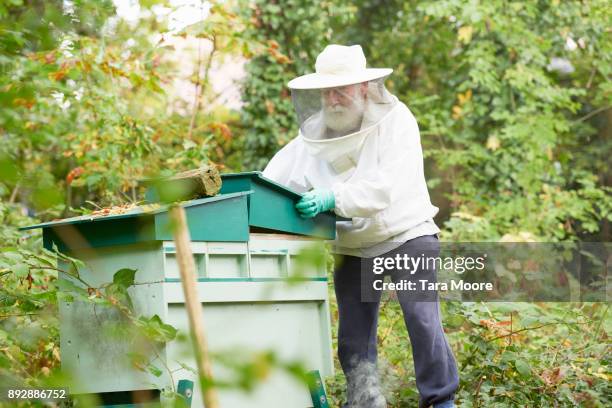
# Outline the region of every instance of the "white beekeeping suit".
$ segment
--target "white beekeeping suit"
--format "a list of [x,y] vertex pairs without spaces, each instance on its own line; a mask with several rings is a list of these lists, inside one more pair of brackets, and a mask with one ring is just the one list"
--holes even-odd
[[332,191],[335,202],[335,213],[350,220],[337,222],[337,238],[334,243],[336,253],[359,256],[377,256],[414,237],[437,234],[439,230],[432,219],[439,209],[431,204],[424,176],[422,150],[417,122],[410,110],[384,87],[384,79],[393,71],[389,69],[366,69],[364,56],[360,46],[347,47],[330,45],[317,58],[316,73],[299,77],[289,83],[300,126],[299,134],[274,156],[264,171],[264,176],[302,193],[314,189]]

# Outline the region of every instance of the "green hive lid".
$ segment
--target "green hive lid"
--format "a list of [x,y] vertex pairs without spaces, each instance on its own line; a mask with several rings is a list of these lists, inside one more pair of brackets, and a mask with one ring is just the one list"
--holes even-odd
[[326,239],[335,239],[335,233],[336,215],[330,211],[320,214],[313,218],[302,218],[294,206],[303,195],[265,177],[258,170],[249,172],[221,174],[222,182],[221,193],[233,193],[243,191],[254,191],[248,198],[249,216],[249,226],[270,230],[318,237]]
[[[236,179],[242,179],[246,178],[254,180],[256,182],[278,191],[282,193],[288,197],[294,198],[299,200],[303,195],[285,186],[270,179],[265,177],[261,171],[249,171],[247,172],[229,173],[221,174],[222,181],[224,182]],[[223,183],[222,188],[223,190]]]
[[[169,206],[163,205],[150,211],[145,207],[138,207],[121,214],[102,216],[87,215],[33,225],[21,228],[23,230],[43,228],[43,245],[50,250],[55,243],[61,251],[88,247],[99,247],[131,244],[141,242],[173,240],[168,212]],[[213,197],[191,200],[180,204],[185,209],[188,226],[192,241],[212,241],[241,242],[248,241],[249,234],[248,219],[247,198],[251,191],[244,191],[230,194],[221,194]]]
[[[147,210],[148,206],[139,206],[120,214],[102,215],[93,215],[89,214],[41,223],[19,228],[19,230],[28,230],[32,229],[75,224],[91,222],[96,222],[114,220],[160,214],[169,210],[170,205],[160,205],[158,207]],[[186,209],[204,204],[250,194],[251,192],[248,191],[229,194],[221,194],[216,196],[197,199],[192,200],[181,203],[181,206]]]

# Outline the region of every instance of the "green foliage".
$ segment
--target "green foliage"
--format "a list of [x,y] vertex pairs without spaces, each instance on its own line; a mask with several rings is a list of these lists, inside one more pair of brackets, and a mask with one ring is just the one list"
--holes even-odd
[[[543,407],[547,406],[570,407],[604,407],[610,404],[611,364],[608,341],[612,325],[608,305],[601,303],[490,303],[442,302],[441,308],[446,334],[458,363],[460,375],[460,384],[455,401],[458,407]],[[418,406],[418,399],[411,349],[400,306],[395,299],[389,298],[382,301],[378,332],[379,371],[389,408],[400,408]],[[333,377],[326,380],[326,388],[332,407],[340,407],[344,400],[345,382],[343,374],[339,372]],[[337,338],[337,306],[332,300],[333,338]],[[334,298],[334,292],[330,289],[330,298]]]
[[59,324],[57,316],[56,285],[54,278],[49,273],[49,268],[55,267],[55,255],[49,251],[40,250],[40,237],[36,234],[25,238],[15,230],[14,226],[27,224],[32,220],[21,215],[16,206],[7,205],[0,201],[0,222],[4,226],[0,230],[0,350],[0,384],[38,384],[49,376],[59,365]]
[[[23,5],[19,2],[5,5],[0,14],[0,89],[0,134],[3,141],[0,152],[0,198],[21,203],[41,214],[47,212],[49,216],[67,215],[88,201],[104,207],[142,199],[143,188],[139,182],[142,178],[170,174],[208,164],[209,160],[228,161],[228,165],[236,167],[236,158],[230,157],[237,142],[230,125],[237,121],[237,115],[218,107],[197,119],[197,112],[217,97],[211,92],[208,74],[214,59],[237,52],[242,46],[235,16],[222,7],[214,6],[207,21],[188,26],[180,35],[198,42],[214,40],[216,49],[207,58],[202,54],[195,65],[205,73],[195,75],[192,81],[198,95],[196,106],[182,106],[176,95],[166,93],[167,84],[177,75],[178,65],[173,59],[173,46],[164,39],[166,22],[157,18],[151,10],[143,14],[135,26],[116,16],[112,2],[78,2],[69,7],[59,0]],[[32,18],[34,12],[43,14],[44,18]],[[168,114],[168,106],[176,108]]]
[[458,395],[460,406],[581,406],[602,407],[609,405],[610,385],[610,361],[605,340],[610,326],[610,319],[607,314],[608,306],[604,304],[528,304],[524,303],[500,304],[452,304],[447,304],[449,336],[459,358],[461,377],[461,389]]
[[[540,239],[557,241],[595,233],[611,218],[608,157],[610,149],[609,124],[592,119],[610,110],[610,66],[611,44],[606,34],[611,15],[608,2],[514,2],[510,5],[503,1],[472,2],[458,1],[422,2],[394,2],[364,1],[357,18],[359,29],[351,29],[345,37],[349,42],[355,33],[367,50],[371,65],[396,68],[387,85],[413,110],[419,122],[426,155],[435,161],[432,178],[441,178],[439,189],[447,192],[451,212],[459,212],[458,219],[475,217],[487,224],[474,228],[470,219],[466,224],[449,223],[449,239],[498,239],[505,234],[528,231]],[[551,68],[555,58],[565,59],[574,68],[572,73]]]
[[163,323],[158,315],[154,315],[153,317],[149,318],[141,317],[137,320],[137,324],[144,332],[146,336],[150,339],[160,343],[165,343],[174,340],[177,334],[177,330],[173,326]]
[[104,24],[114,11],[113,6],[101,2],[98,8],[92,3],[84,3],[73,10],[63,9],[61,2],[41,2],[40,7],[58,23],[50,24],[43,19],[30,19],[30,13],[36,8],[24,7],[9,7],[3,23],[11,22],[13,31],[2,31],[1,43],[10,45],[12,32],[35,32],[37,38],[45,38],[44,42],[24,40],[20,48],[4,48],[0,84],[3,88],[2,111],[0,118],[4,143],[0,151],[0,156],[11,161],[20,182],[10,179],[3,183],[2,196],[12,192],[12,200],[27,201],[37,209],[43,210],[56,205],[71,204],[70,197],[62,197],[59,187],[86,187],[99,195],[106,195],[103,190],[119,191],[133,186],[135,178],[143,173],[144,160],[157,149],[151,141],[151,131],[128,113],[128,105],[122,93],[148,88],[156,92],[160,90],[151,59],[154,55],[136,52],[135,46],[108,44],[103,32]]
[[116,272],[113,277],[113,284],[126,289],[134,284],[136,270],[127,268],[123,268]]

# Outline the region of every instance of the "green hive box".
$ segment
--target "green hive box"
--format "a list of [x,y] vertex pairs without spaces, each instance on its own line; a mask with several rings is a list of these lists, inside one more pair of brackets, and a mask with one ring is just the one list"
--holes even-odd
[[[237,185],[225,178],[226,188],[235,191],[184,203],[198,275],[198,295],[203,308],[208,343],[212,352],[236,356],[272,350],[281,361],[299,361],[307,370],[318,370],[323,377],[333,374],[326,264],[303,262],[303,251],[323,255],[323,242],[305,233],[305,227],[294,208],[295,194],[276,185],[273,193],[258,185],[257,176],[249,176],[252,183]],[[36,225],[25,228],[43,228],[44,245],[50,249],[54,244],[70,255],[84,261],[85,267],[78,269],[82,279],[96,287],[111,282],[116,271],[122,268],[136,269],[135,284],[129,288],[135,313],[147,317],[158,316],[184,333],[188,333],[188,321],[172,237],[166,207],[146,212],[140,208],[121,214],[102,217],[80,217]],[[138,350],[146,354],[153,365],[162,369],[160,376],[134,368],[127,355],[136,347],[133,338],[108,336],[107,329],[121,317],[112,310],[97,309],[89,303],[59,300],[61,366],[78,381],[71,390],[72,394],[109,393],[163,388],[182,379],[195,380],[195,375],[182,366],[195,367],[189,343],[175,340],[156,350]],[[219,389],[220,407],[243,408],[251,407],[304,408],[314,406],[308,388],[281,370],[275,370],[250,393],[238,390]],[[229,368],[215,360],[212,371],[218,380],[231,380],[232,374]],[[192,406],[202,406],[202,391],[196,386]],[[333,229],[317,228],[316,236],[333,236]],[[274,210],[265,215],[264,198],[271,200]],[[239,176],[232,176],[234,181],[247,180]],[[165,364],[173,373],[172,378],[164,368]]]
[[231,193],[252,190],[255,194],[248,196],[249,216],[249,222],[251,226],[330,239],[335,238],[335,228],[336,216],[331,212],[322,213],[311,219],[296,217],[294,206],[300,199],[301,195],[263,176],[261,172],[246,172],[242,173],[222,174],[222,193]]
[[[281,231],[295,234],[299,234],[327,239],[334,239],[336,216],[331,212],[322,213],[313,218],[302,218],[298,216],[294,206],[300,199],[302,195],[263,176],[261,172],[254,171],[239,173],[229,173],[221,175],[222,181],[221,194],[250,191],[255,193],[247,197],[249,225],[260,230]],[[159,195],[154,184],[147,189],[146,198],[148,202],[157,202]]]

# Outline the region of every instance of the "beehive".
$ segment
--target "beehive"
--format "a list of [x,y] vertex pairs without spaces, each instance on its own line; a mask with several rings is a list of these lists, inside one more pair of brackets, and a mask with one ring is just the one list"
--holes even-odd
[[[202,305],[209,346],[213,353],[224,353],[273,351],[281,361],[298,361],[311,370],[318,370],[323,377],[333,373],[326,269],[323,263],[299,263],[301,250],[308,249],[309,253],[324,253],[321,239],[334,237],[334,214],[320,214],[315,220],[302,220],[293,207],[300,195],[263,178],[258,172],[224,176],[224,188],[219,196],[184,202],[198,274],[198,294]],[[54,246],[85,262],[78,274],[94,287],[111,282],[115,272],[122,268],[136,269],[136,285],[129,288],[135,313],[147,317],[155,315],[187,334],[188,323],[167,210],[163,207],[145,213],[140,207],[126,213],[101,217],[80,217],[32,226],[27,228],[42,228],[45,248]],[[172,377],[164,370],[160,376],[135,369],[126,355],[130,350],[130,339],[108,337],[100,327],[120,317],[107,310],[103,314],[89,303],[60,301],[60,318],[62,367],[79,380],[70,393],[109,393],[162,388],[171,382],[196,377],[188,370],[179,370],[184,365],[196,367],[187,343],[171,342],[150,354],[151,363],[177,370]],[[236,390],[220,390],[220,406],[236,408],[260,406],[285,408],[313,406],[308,388],[278,369],[251,394]],[[212,370],[220,379],[229,374],[226,366],[215,363]],[[201,392],[196,388],[192,406],[201,406]]]

